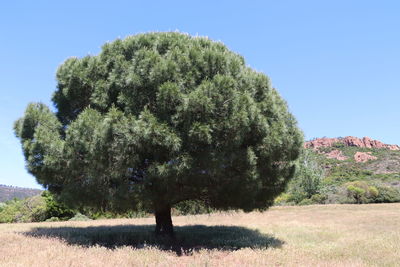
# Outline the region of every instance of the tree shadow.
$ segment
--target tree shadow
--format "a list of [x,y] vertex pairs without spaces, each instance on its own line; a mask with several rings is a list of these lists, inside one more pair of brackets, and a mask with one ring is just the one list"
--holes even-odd
[[137,248],[156,247],[162,250],[176,251],[177,255],[188,254],[201,249],[215,249],[231,251],[237,250],[243,248],[254,248],[263,249],[271,247],[274,248],[280,248],[285,242],[272,236],[260,233],[259,231],[237,226],[207,226],[203,225],[181,226],[174,226],[175,238],[173,239],[164,236],[155,236],[154,231],[155,225],[119,225],[115,226],[68,227],[54,227],[50,228],[42,227],[35,228],[23,234],[28,236],[39,237],[53,237],[61,239],[71,245],[90,246],[100,245],[111,249],[123,246],[131,246]]

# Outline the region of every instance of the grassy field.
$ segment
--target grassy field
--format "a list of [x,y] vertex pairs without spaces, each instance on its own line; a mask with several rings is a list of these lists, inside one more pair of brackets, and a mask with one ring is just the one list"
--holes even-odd
[[0,266],[400,266],[400,204],[370,204],[368,205],[319,205],[295,207],[275,207],[263,213],[219,213],[208,215],[173,217],[177,237],[175,242],[156,238],[153,234],[154,218],[104,220],[80,222],[62,222],[18,224],[0,224]]

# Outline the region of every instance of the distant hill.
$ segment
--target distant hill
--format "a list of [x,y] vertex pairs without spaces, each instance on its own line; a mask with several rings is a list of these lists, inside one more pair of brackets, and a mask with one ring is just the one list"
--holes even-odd
[[383,184],[392,187],[400,188],[400,146],[385,144],[377,140],[374,140],[368,137],[359,138],[351,136],[341,138],[317,138],[305,143],[305,147],[313,150],[319,155],[320,163],[326,170],[326,182],[337,184],[351,181],[360,180]]
[[40,194],[43,191],[38,189],[25,188],[10,186],[4,185],[0,185],[0,202],[3,202],[16,198],[22,199]]

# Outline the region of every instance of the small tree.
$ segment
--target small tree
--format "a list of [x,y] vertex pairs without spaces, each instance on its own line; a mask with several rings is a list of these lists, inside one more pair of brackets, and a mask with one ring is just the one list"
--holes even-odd
[[29,104],[23,117],[15,123],[15,132],[22,144],[28,171],[34,175],[39,183],[68,203],[77,207],[85,206],[119,212],[138,209],[147,209],[155,212],[157,233],[173,234],[170,207],[184,200],[198,200],[215,209],[241,209],[248,211],[270,207],[277,195],[282,192],[294,172],[294,161],[298,156],[302,143],[302,135],[286,105],[266,76],[247,67],[243,58],[227,49],[223,44],[200,37],[193,37],[178,33],[150,33],[133,36],[104,45],[99,55],[68,59],[57,71],[58,88],[53,96],[56,114],[40,102]]
[[320,166],[317,159],[317,155],[312,150],[308,149],[303,149],[297,162],[297,166],[295,174],[293,180],[289,184],[288,191],[295,202],[298,203],[307,198],[308,199],[314,195],[320,193],[320,191],[325,173],[324,169]]

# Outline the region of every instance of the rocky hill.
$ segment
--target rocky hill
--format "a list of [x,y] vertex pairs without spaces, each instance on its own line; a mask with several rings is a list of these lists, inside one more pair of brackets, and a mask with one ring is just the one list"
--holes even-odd
[[380,141],[372,139],[368,137],[359,138],[351,136],[348,136],[343,138],[317,138],[312,140],[305,143],[305,148],[310,148],[317,149],[321,147],[334,147],[338,145],[341,145],[349,147],[355,147],[366,148],[379,149],[400,150],[400,147],[397,145],[393,145],[385,144]]
[[359,138],[351,136],[340,138],[316,138],[305,143],[305,147],[314,151],[319,155],[320,162],[327,171],[327,179],[332,181],[341,182],[359,180],[368,180],[382,183],[398,187],[400,187],[400,146],[393,144],[385,144],[378,140],[374,140],[368,137]]
[[357,204],[370,203],[400,202],[400,147],[396,145],[384,144],[383,142],[366,137],[362,138],[349,136],[342,138],[316,138],[305,143],[305,149],[300,157],[295,176],[290,182],[285,192],[274,201],[278,205],[289,205],[296,204],[303,205],[314,204],[351,203]]
[[25,188],[10,186],[4,185],[0,185],[0,202],[4,202],[15,198],[23,199],[29,197],[40,194],[43,191],[38,189]]

